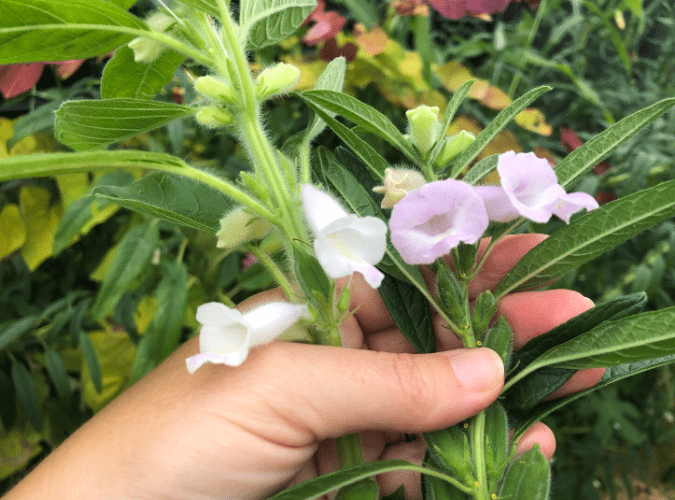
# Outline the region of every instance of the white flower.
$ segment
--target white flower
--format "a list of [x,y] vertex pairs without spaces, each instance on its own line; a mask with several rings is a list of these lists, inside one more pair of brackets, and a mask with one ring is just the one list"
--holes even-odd
[[302,188],[302,198],[306,219],[315,236],[314,245],[316,256],[326,273],[332,278],[349,276],[355,272],[361,273],[369,285],[374,288],[379,287],[384,275],[373,266],[383,258],[386,247],[386,238],[387,226],[382,220],[371,216],[361,218],[353,214],[348,214],[340,204],[329,195],[306,183]]
[[205,363],[215,363],[238,367],[246,359],[250,348],[270,342],[286,331],[301,318],[311,319],[306,304],[293,304],[286,302],[272,302],[264,304],[244,313],[220,303],[213,302],[201,305],[197,310],[196,319],[202,326],[199,335],[200,354],[187,358],[186,361],[188,372],[193,373]]

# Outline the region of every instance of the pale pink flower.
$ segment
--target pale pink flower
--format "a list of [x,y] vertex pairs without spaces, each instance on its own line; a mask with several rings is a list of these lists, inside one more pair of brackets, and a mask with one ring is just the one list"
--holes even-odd
[[196,319],[202,325],[199,336],[200,353],[186,359],[187,370],[192,374],[205,363],[224,364],[230,366],[238,366],[247,358],[250,348],[271,342],[301,319],[311,319],[306,304],[293,304],[286,302],[272,302],[264,304],[244,313],[220,303],[213,302],[201,305],[197,310]]
[[482,199],[475,193],[474,188],[465,182],[449,179],[429,183],[409,193],[394,206],[389,224],[392,242],[405,261],[410,264],[431,264],[438,258],[446,254],[461,242],[472,244],[478,241],[488,226],[489,221]]
[[598,202],[591,196],[582,192],[566,193],[563,187],[558,184],[556,175],[547,159],[538,158],[534,153],[516,153],[510,152],[499,155],[497,168],[501,181],[501,186],[477,186],[476,191],[483,200],[490,220],[505,222],[516,218],[521,215],[535,222],[544,223],[554,214],[568,223],[571,215],[584,208],[592,210],[598,207]]

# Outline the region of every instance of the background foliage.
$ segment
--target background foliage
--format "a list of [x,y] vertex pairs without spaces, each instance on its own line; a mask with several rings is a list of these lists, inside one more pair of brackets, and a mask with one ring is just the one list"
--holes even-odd
[[[214,237],[197,229],[133,214],[114,203],[133,203],[141,189],[161,189],[170,197],[171,177],[156,173],[141,180],[139,170],[99,175],[79,174],[0,183],[0,494],[77,427],[195,332],[194,308],[209,299],[235,303],[273,283],[249,253],[215,251]],[[471,77],[477,79],[449,132],[478,131],[514,98],[541,84],[554,89],[515,119],[516,124],[496,136],[480,157],[511,150],[534,151],[554,162],[614,122],[661,99],[675,95],[674,8],[668,0],[542,0],[535,10],[526,3],[512,3],[504,12],[450,21],[416,0],[393,2],[331,1],[311,16],[316,23],[333,11],[330,36],[312,37],[312,23],[280,44],[257,51],[254,65],[261,67],[274,60],[292,62],[303,70],[298,90],[311,88],[331,58],[342,54],[348,59],[345,91],[376,107],[402,129],[406,110],[421,104],[444,106],[449,96]],[[621,382],[578,401],[548,419],[559,440],[554,465],[554,498],[618,498],[619,494],[638,495],[641,481],[656,492],[668,490],[675,473],[673,457],[675,387],[672,367],[664,367]],[[625,293],[647,291],[649,310],[675,305],[675,222],[667,221],[560,280],[555,286],[574,288],[598,303]],[[0,102],[0,157],[61,149],[54,139],[54,112],[64,100],[97,97],[106,58],[87,60],[75,74],[62,81],[55,66],[47,66],[35,89]],[[670,112],[620,148],[580,183],[602,203],[674,177],[675,113]],[[134,147],[156,152],[168,152],[233,177],[246,167],[245,156],[233,140],[179,119],[154,132],[121,142],[117,148]],[[291,143],[310,117],[308,108],[296,98],[277,99],[270,108],[267,127],[277,145]],[[158,101],[179,103],[192,101],[187,74],[178,70],[162,88]],[[375,137],[369,142],[393,165],[401,162],[385,142]],[[333,150],[340,143],[330,131],[320,137],[321,144]],[[131,10],[140,16],[155,4],[141,0]],[[161,354],[148,353],[148,343],[162,337]],[[556,226],[531,224],[526,230],[551,232]],[[279,243],[271,239],[265,243],[272,251]],[[422,15],[406,16],[405,6]]]

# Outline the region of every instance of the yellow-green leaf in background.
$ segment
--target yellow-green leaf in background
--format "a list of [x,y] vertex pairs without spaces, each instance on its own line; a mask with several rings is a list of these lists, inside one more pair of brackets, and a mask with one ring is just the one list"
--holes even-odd
[[27,231],[18,206],[14,204],[6,204],[0,213],[0,260],[20,248],[26,240]]
[[552,127],[546,123],[544,114],[539,110],[535,108],[528,108],[516,116],[514,120],[518,125],[527,130],[546,136],[550,136],[552,133]]
[[4,431],[0,423],[0,480],[1,480],[24,468],[30,460],[42,451],[40,444],[43,438],[41,434],[32,427],[27,420],[22,428],[15,426],[8,432]]
[[22,257],[31,271],[35,270],[43,261],[53,255],[53,241],[62,211],[61,205],[50,206],[50,194],[45,188],[34,186],[27,186],[22,188],[19,194],[20,203],[27,231],[26,240],[21,250]]

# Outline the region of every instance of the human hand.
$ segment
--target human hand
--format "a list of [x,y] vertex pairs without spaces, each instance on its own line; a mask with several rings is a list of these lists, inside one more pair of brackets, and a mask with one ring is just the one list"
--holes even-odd
[[[160,366],[105,408],[53,453],[5,498],[11,500],[26,498],[149,499],[263,499],[281,488],[336,469],[337,461],[333,438],[360,431],[365,461],[400,458],[419,464],[424,455],[424,441],[399,442],[403,433],[418,433],[444,428],[474,415],[497,398],[503,383],[503,367],[497,357],[488,349],[465,349],[441,323],[436,321],[438,353],[417,356],[394,324],[378,294],[354,276],[353,305],[360,309],[342,325],[343,343],[349,349],[278,342],[253,350],[244,364],[235,368],[208,364],[190,376],[185,367],[185,358],[198,353],[197,339],[190,340]],[[513,327],[516,347],[591,307],[590,301],[569,290],[516,293],[503,298],[498,309]],[[525,252],[542,240],[537,234],[506,237],[497,244],[470,288],[471,296],[494,286]],[[378,478],[383,493],[390,493],[403,483],[410,498],[419,498],[419,475],[392,472]],[[538,442],[546,456],[552,456],[556,443],[550,431],[542,423],[529,430],[518,443],[522,452]],[[564,395],[593,385],[602,374],[602,369],[576,373],[555,395]],[[245,310],[260,303],[280,298],[278,290],[257,295],[239,306]]]

